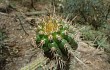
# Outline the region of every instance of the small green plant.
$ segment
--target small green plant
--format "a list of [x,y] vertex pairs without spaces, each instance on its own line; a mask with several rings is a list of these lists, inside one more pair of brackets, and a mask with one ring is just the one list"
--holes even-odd
[[40,25],[38,25],[36,40],[36,44],[38,44],[38,46],[42,49],[43,49],[45,56],[46,56],[51,59],[55,59],[57,61],[58,59],[58,65],[61,66],[63,62],[63,58],[65,57],[69,58],[71,56],[69,56],[71,53],[71,49],[76,50],[78,46],[76,42],[73,38],[73,36],[72,38],[73,34],[69,32],[69,26],[66,21],[61,18],[58,19],[58,17],[54,17],[51,16],[44,18]]

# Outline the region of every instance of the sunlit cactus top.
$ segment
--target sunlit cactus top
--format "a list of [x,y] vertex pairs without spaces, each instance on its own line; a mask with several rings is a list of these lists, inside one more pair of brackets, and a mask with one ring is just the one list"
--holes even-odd
[[78,46],[77,45],[77,44],[73,38],[72,36],[74,35],[71,33],[69,33],[69,26],[66,21],[61,18],[55,17],[48,16],[50,17],[45,17],[42,21],[38,26],[37,30],[36,43],[42,50],[43,48],[44,53],[47,57],[51,56],[53,57],[57,57],[56,55],[60,56],[58,57],[68,56],[69,53],[71,49],[76,50]]
[[44,25],[43,30],[45,34],[51,34],[58,31],[59,27],[59,26],[57,22],[52,20],[52,19],[47,20],[49,21],[44,21]]

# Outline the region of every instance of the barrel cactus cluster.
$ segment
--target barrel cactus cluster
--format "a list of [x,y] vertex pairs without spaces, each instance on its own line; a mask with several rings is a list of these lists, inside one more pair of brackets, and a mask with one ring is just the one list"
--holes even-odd
[[42,49],[46,57],[48,57],[50,59],[54,59],[56,60],[58,65],[59,65],[59,68],[63,68],[61,67],[66,64],[65,63],[64,61],[66,57],[66,60],[70,58],[71,52],[71,50],[76,50],[78,46],[76,41],[75,41],[73,37],[73,32],[72,34],[70,30],[69,32],[69,28],[70,26],[64,19],[52,16],[48,16],[44,18],[43,18],[42,22],[38,25],[37,30],[36,39],[36,43],[38,46],[39,47]]

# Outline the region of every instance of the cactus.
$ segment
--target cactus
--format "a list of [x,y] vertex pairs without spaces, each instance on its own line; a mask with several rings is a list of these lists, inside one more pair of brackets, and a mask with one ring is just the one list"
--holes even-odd
[[70,49],[71,51],[71,49],[76,50],[78,46],[76,42],[73,38],[72,36],[74,35],[69,31],[69,26],[71,25],[67,24],[67,23],[64,19],[60,18],[58,20],[58,17],[49,16],[45,18],[43,18],[42,22],[38,25],[37,29],[36,42],[36,43],[38,46],[39,47],[42,49],[43,49],[45,56],[51,59],[55,59],[57,63],[59,68],[64,68],[61,66],[65,65],[64,58],[65,57],[69,58],[71,53]]

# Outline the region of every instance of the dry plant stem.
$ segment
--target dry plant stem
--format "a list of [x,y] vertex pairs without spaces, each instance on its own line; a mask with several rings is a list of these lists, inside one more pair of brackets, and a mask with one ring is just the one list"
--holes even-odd
[[[100,49],[101,44],[99,45],[98,45],[97,49],[94,51],[90,58],[92,58],[95,54],[96,56],[96,52],[97,54],[99,47]],[[97,40],[99,36],[97,36],[93,43]],[[89,58],[85,60],[85,61],[89,60]],[[103,42],[102,41],[102,43],[103,43]]]
[[53,16],[56,12],[55,11],[56,9],[54,5],[53,8],[54,6],[53,11]]
[[70,24],[72,24],[72,23],[78,16],[77,15],[71,20]]
[[99,37],[98,35],[93,42],[93,45]]
[[82,61],[78,58],[78,57],[74,56],[74,58],[86,67],[89,67]]
[[20,15],[16,15],[18,18],[21,26],[26,35],[28,35],[29,37],[29,35],[26,31],[23,26],[23,23],[20,17],[18,16]]
[[8,14],[0,12],[0,15],[9,16]]
[[10,5],[9,0],[4,0],[6,5],[5,9],[6,11],[7,12],[8,12],[7,9],[8,6]]
[[65,20],[68,21],[70,14],[67,15]]
[[76,56],[74,52],[72,51],[71,53],[74,58],[79,62],[85,66],[87,68],[89,68],[89,66],[88,66]]
[[31,5],[34,10],[36,10],[36,8],[34,6],[34,0],[31,0]]
[[[101,45],[102,44],[99,44],[96,50],[93,52],[92,57],[96,54]],[[103,43],[103,42],[102,41],[102,43]]]
[[38,58],[36,59],[32,62],[28,64],[19,70],[36,70],[36,69],[44,64],[45,66],[45,63],[49,60],[45,57],[40,57],[42,58]]
[[37,15],[44,14],[48,14],[48,12],[46,11],[38,11],[34,12],[27,12],[26,15]]
[[92,56],[94,56],[97,52],[101,45],[105,40],[107,40],[107,37],[106,39],[102,41],[102,43],[100,43],[95,51],[94,51]]

